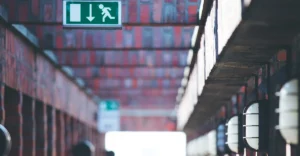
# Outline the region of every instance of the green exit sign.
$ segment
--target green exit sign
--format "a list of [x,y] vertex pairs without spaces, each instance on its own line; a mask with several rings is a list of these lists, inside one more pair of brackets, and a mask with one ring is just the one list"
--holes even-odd
[[80,0],[82,1],[76,0],[64,0],[63,3],[63,26],[68,27],[100,27],[111,28],[122,27],[122,21],[121,15],[122,11],[121,10],[122,6],[121,5],[121,1],[105,1],[99,0],[91,1]]

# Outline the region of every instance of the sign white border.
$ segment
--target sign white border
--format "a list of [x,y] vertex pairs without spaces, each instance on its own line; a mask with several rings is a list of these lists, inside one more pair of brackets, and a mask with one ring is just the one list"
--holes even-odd
[[[109,1],[95,0],[83,1],[85,0],[63,0],[63,27],[79,27],[85,28],[83,27],[102,28],[118,28],[122,27],[122,5],[120,0]],[[66,19],[66,3],[68,2],[80,2],[84,3],[95,2],[118,2],[119,11],[118,15],[119,17],[118,24],[67,24]]]

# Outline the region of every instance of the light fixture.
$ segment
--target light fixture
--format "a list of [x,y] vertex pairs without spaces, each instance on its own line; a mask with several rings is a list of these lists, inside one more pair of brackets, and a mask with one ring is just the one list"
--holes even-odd
[[184,77],[187,77],[189,75],[190,71],[190,70],[189,66],[188,66],[184,68]]
[[188,81],[186,77],[184,77],[181,82],[181,85],[184,87],[187,85]]
[[280,131],[280,132],[283,138],[286,140],[287,144],[298,145],[299,143],[299,103],[298,90],[299,86],[298,79],[293,79],[284,84],[279,93],[276,93],[277,96],[279,96],[279,108],[275,111],[280,114],[279,115],[279,125],[275,127]]
[[227,137],[227,141],[226,143],[230,151],[235,153],[239,154],[243,153],[243,145],[242,128],[242,116],[241,114],[233,116],[229,119],[226,125],[227,127],[227,134],[226,132]]
[[176,97],[176,101],[179,102],[181,99],[181,94],[178,94]]
[[193,48],[196,44],[198,34],[199,28],[199,26],[195,26],[192,36],[191,41],[191,45]]
[[2,125],[0,123],[0,146],[1,144],[0,149],[0,155],[3,156],[8,156],[11,149],[11,138],[9,133],[6,128]]
[[245,146],[255,151],[259,151],[266,152],[268,147],[268,104],[267,100],[261,100],[253,102],[252,103],[245,107],[245,108],[243,112],[244,118],[244,126],[243,124],[244,130],[243,137]]
[[217,155],[220,155],[229,154],[229,150],[227,145],[226,144],[227,137],[226,134],[226,123],[225,121],[221,121],[217,127],[216,134],[216,141],[217,151]]
[[180,95],[184,93],[184,89],[182,87],[178,89],[178,95]]

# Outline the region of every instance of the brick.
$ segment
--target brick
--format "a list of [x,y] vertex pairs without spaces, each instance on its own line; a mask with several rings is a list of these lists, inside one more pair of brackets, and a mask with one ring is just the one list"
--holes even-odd
[[180,47],[181,45],[182,39],[181,41],[182,33],[182,28],[180,27],[174,27],[173,30],[174,28],[174,33],[175,47]]
[[[4,83],[9,86],[13,88],[17,88],[17,77],[18,79],[17,73],[17,69],[15,49],[14,47],[15,47],[14,41],[13,34],[9,32],[7,32],[7,52],[4,54],[6,59],[5,60],[4,73],[5,71],[4,78]],[[8,72],[9,71],[11,72]]]
[[123,3],[122,4],[122,22],[123,22],[127,21],[128,15],[127,5]]
[[134,38],[133,37],[132,31],[122,31],[124,32],[123,35],[124,47],[132,47],[133,45]]
[[28,2],[23,3],[18,5],[19,9],[18,7],[18,12],[19,20],[22,21],[26,21],[27,20],[29,16],[28,17],[29,13],[29,7]]
[[8,19],[16,19],[17,17],[16,15],[17,11],[16,13],[17,7],[16,3],[17,5],[17,0],[10,0],[9,2],[8,0],[6,4],[8,4]]
[[86,36],[85,42],[86,42],[85,46],[86,44],[86,48],[92,48],[93,46],[94,41],[93,36],[93,34],[88,33]]
[[68,31],[69,32],[65,32],[64,35],[64,47],[70,47],[68,48],[76,47],[76,40],[77,40],[76,36],[74,32]]
[[53,20],[53,15],[52,17],[53,10],[53,6],[50,4],[45,4],[43,8],[44,10],[43,9],[44,13],[44,16],[43,17],[44,21],[49,21]]
[[153,44],[157,46],[158,47],[163,47],[163,45],[162,40],[163,42],[162,35],[162,31],[161,30],[163,29],[159,28],[154,28],[153,31]]
[[162,3],[164,2],[161,0],[154,0],[153,4],[152,17],[153,22],[157,23],[161,22],[162,18],[162,16],[161,18],[163,5]]
[[190,47],[191,45],[190,40],[191,42],[192,32],[189,28],[188,31],[186,28],[183,33],[184,34],[183,37],[183,45],[181,46],[186,47]]
[[128,8],[129,9],[128,12],[128,18],[129,16],[128,22],[135,23],[137,23],[137,17],[138,11],[137,6],[138,8],[137,3],[137,1],[129,1]]
[[[82,47],[83,42],[87,42],[85,41],[87,40],[83,41],[84,35],[83,34],[83,30],[76,30],[76,36],[75,34],[76,39],[75,37],[76,41],[76,46],[74,47],[78,48],[82,48],[83,46]],[[74,38],[73,39],[74,41]]]
[[190,5],[188,8],[188,20],[189,22],[193,22],[197,20],[197,18],[198,6],[194,5]]
[[63,38],[61,35],[57,35],[55,41],[56,39],[56,47],[59,48],[63,48],[64,47],[64,43]]
[[105,34],[105,46],[103,47],[112,47],[114,45],[113,42],[113,34],[109,32],[108,32],[106,33]]
[[153,45],[153,29],[149,28],[144,28],[143,31],[143,37],[142,35],[143,39],[143,47],[152,47]]
[[140,14],[140,22],[143,23],[150,23],[150,5],[148,4],[141,4],[140,7],[140,11],[141,9]]
[[[63,16],[62,11],[63,13],[63,5],[62,7],[63,3],[59,0],[56,0],[56,21],[62,21]],[[38,1],[40,0],[36,0]]]
[[114,45],[118,48],[122,47],[123,45],[123,34],[121,30],[117,30],[116,32],[115,30],[115,39],[116,45]]
[[143,37],[143,28],[141,27],[135,27],[134,31],[135,35],[134,41],[135,39],[135,43],[134,47],[142,47],[142,43],[144,35]]
[[96,45],[102,46],[104,43],[104,37],[102,32],[100,31],[96,31],[98,32],[95,32],[93,36],[94,36],[94,41],[93,46],[96,47]]
[[31,3],[31,11],[34,16],[38,17],[39,15],[39,9],[40,11],[39,7],[40,9],[39,4],[39,0],[32,0]]

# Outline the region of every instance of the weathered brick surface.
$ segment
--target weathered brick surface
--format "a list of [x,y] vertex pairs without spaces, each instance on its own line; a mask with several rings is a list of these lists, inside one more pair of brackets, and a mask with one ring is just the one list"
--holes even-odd
[[[68,109],[69,107],[72,108],[70,105],[81,105],[84,103],[79,103],[76,101],[87,101],[87,96],[72,82],[63,74],[52,65],[49,61],[39,54],[34,52],[33,48],[25,43],[18,35],[7,29],[2,25],[0,25],[1,29],[4,29],[5,45],[2,45],[2,49],[0,50],[1,56],[1,65],[2,69],[1,71],[2,79],[5,84],[22,92],[30,96],[38,99],[55,107],[56,108],[61,109],[74,116],[79,112],[78,106],[74,107],[77,109]],[[87,121],[84,117],[79,120],[95,125],[92,121]],[[77,99],[72,102],[70,99]],[[93,113],[84,112],[87,114],[91,114]],[[72,92],[70,92],[70,87],[72,88]],[[37,89],[35,92],[35,87]],[[92,105],[94,103],[89,103]]]
[[44,57],[40,55],[37,55],[36,58],[37,79],[37,83],[36,88],[37,86],[37,93],[36,91],[37,98],[45,102],[45,103],[54,104],[56,108],[60,108],[58,103],[54,100],[54,97],[58,97],[61,95],[57,94],[55,95],[56,92],[55,92],[53,84],[57,84],[57,80],[55,83],[55,77],[54,72],[55,74],[55,68],[49,63],[51,62],[46,61]]
[[125,78],[130,76],[130,74],[132,78],[179,78],[184,75],[183,74],[183,69],[185,68],[174,68],[176,67],[170,68],[147,68],[143,67],[137,68],[127,69],[129,68],[122,69],[121,67],[119,68],[108,68],[110,67],[94,69],[93,67],[88,67],[84,68],[80,67],[73,67],[74,71],[75,75],[76,75],[83,78],[91,78],[103,75],[103,78],[115,78],[113,77],[120,78]]
[[[106,89],[113,89],[117,88],[122,89],[161,89],[163,88],[168,89],[174,89],[179,88],[181,84],[181,80],[179,79],[169,80],[171,79],[162,79],[154,80],[156,79],[151,80],[131,79],[130,78],[124,79],[105,79],[97,78],[99,79],[94,79],[90,80],[86,83],[87,85],[88,86],[96,92],[99,91]],[[137,83],[140,82],[140,84]]]
[[[16,33],[0,24],[0,73],[1,77],[0,94],[0,123],[4,125],[10,132],[13,144],[11,154],[13,156],[60,156],[66,156],[70,150],[72,145],[79,141],[77,136],[79,132],[77,131],[78,125],[85,127],[90,131],[95,130],[96,123],[94,119],[94,112],[98,109],[93,100],[85,94],[81,89],[67,78],[62,72],[57,69],[45,58],[36,51]],[[75,121],[75,128],[70,129],[70,119]],[[97,137],[101,134],[95,133],[89,138]],[[103,149],[102,145],[99,145],[99,148]],[[67,117],[69,120],[62,120]],[[91,134],[82,134],[86,136]],[[73,142],[67,141],[72,139]],[[65,129],[67,127],[67,134]],[[37,3],[40,1],[34,1]]]
[[13,88],[15,88],[31,96],[34,96],[35,78],[34,68],[35,69],[34,53],[32,53],[33,49],[26,45],[20,38],[16,37],[15,36],[11,31],[7,30],[5,35],[6,39],[6,44],[3,50],[1,50],[2,54],[4,58],[3,60],[4,70],[2,71],[4,76],[3,81],[8,85]]
[[[80,66],[91,66],[95,65],[95,69],[96,68],[101,65],[114,66],[130,65],[150,67],[154,64],[153,68],[154,67],[159,66],[172,66],[177,67],[175,66],[183,67],[187,65],[187,61],[186,63],[188,53],[185,51],[163,51],[165,52],[159,51],[139,51],[129,52],[125,51],[121,52],[117,52],[95,51],[83,51],[74,53],[76,52],[60,51],[56,52],[58,58],[59,64],[66,65],[75,66],[73,67]],[[122,61],[116,61],[118,57],[122,57]],[[142,57],[146,57],[148,59],[143,60]],[[182,30],[175,30],[180,31]],[[113,57],[110,56],[113,55]]]
[[168,122],[168,118],[166,117],[134,117],[125,116],[121,117],[121,129],[125,131],[156,131],[161,130],[159,131],[164,131],[168,130],[167,124]]
[[[134,47],[138,48],[147,47],[152,47],[159,48],[166,47],[170,48],[175,47],[183,47],[188,48],[192,46],[190,41],[193,31],[193,27],[189,26],[183,27],[178,26],[170,27],[146,27],[136,26],[134,27],[124,27],[123,30],[113,30],[109,31],[99,30],[96,31],[92,30],[65,30],[60,27],[43,27],[43,33],[36,33],[36,34],[40,40],[43,47],[52,48],[62,49],[69,48],[84,48],[87,50],[95,48],[130,48]],[[170,39],[170,43],[164,44],[157,41],[166,41],[162,39]],[[179,28],[185,34],[177,33]]]
[[[193,10],[189,10],[189,6],[198,7],[201,0],[192,0],[188,1],[180,0],[175,1],[167,0],[152,0],[154,1],[146,0],[122,0],[123,8],[123,23],[149,23],[153,22],[158,23],[164,22],[181,23],[193,22],[196,23],[196,19],[190,20],[191,18],[196,16],[197,12]],[[16,21],[29,21],[52,22],[62,22],[62,0],[31,0],[27,1],[15,0],[11,0],[9,1],[3,1],[4,5],[8,6],[9,10],[9,19]],[[149,9],[145,9],[146,6]]]

